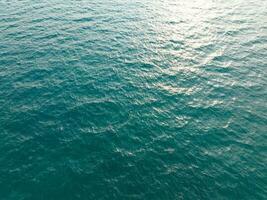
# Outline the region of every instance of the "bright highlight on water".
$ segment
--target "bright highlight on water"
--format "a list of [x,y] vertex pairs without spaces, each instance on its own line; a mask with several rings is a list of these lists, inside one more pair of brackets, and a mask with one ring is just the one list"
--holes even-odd
[[0,200],[15,200],[136,199],[167,200],[216,199],[267,200],[267,1],[259,0],[124,0],[48,0],[44,1],[34,0],[0,0]]

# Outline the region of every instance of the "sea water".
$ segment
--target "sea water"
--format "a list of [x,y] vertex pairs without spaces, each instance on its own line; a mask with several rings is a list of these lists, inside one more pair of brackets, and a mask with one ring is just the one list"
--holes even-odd
[[12,200],[135,199],[212,199],[267,199],[267,194],[267,56],[267,1],[260,0],[76,0],[0,0],[0,200]]

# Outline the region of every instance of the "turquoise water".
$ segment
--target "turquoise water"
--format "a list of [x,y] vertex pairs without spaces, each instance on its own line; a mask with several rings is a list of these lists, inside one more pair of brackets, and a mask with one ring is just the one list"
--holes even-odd
[[176,0],[124,0],[98,0],[92,1],[48,0],[44,1],[32,0],[0,0],[0,200],[119,199],[237,199],[267,199],[267,32],[267,2],[263,0]]

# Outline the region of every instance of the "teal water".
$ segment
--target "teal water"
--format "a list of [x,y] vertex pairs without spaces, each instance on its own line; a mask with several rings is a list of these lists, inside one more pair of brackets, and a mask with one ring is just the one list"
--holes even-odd
[[34,0],[0,0],[0,200],[26,200],[121,199],[231,199],[267,199],[267,41],[267,1],[261,0],[154,0],[97,0],[93,1],[49,0],[44,1]]

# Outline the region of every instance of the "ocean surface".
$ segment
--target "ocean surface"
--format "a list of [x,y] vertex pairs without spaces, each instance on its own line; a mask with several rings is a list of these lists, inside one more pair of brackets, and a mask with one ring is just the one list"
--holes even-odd
[[43,200],[108,199],[173,200],[222,199],[267,200],[267,0],[68,0],[0,0],[0,200]]

